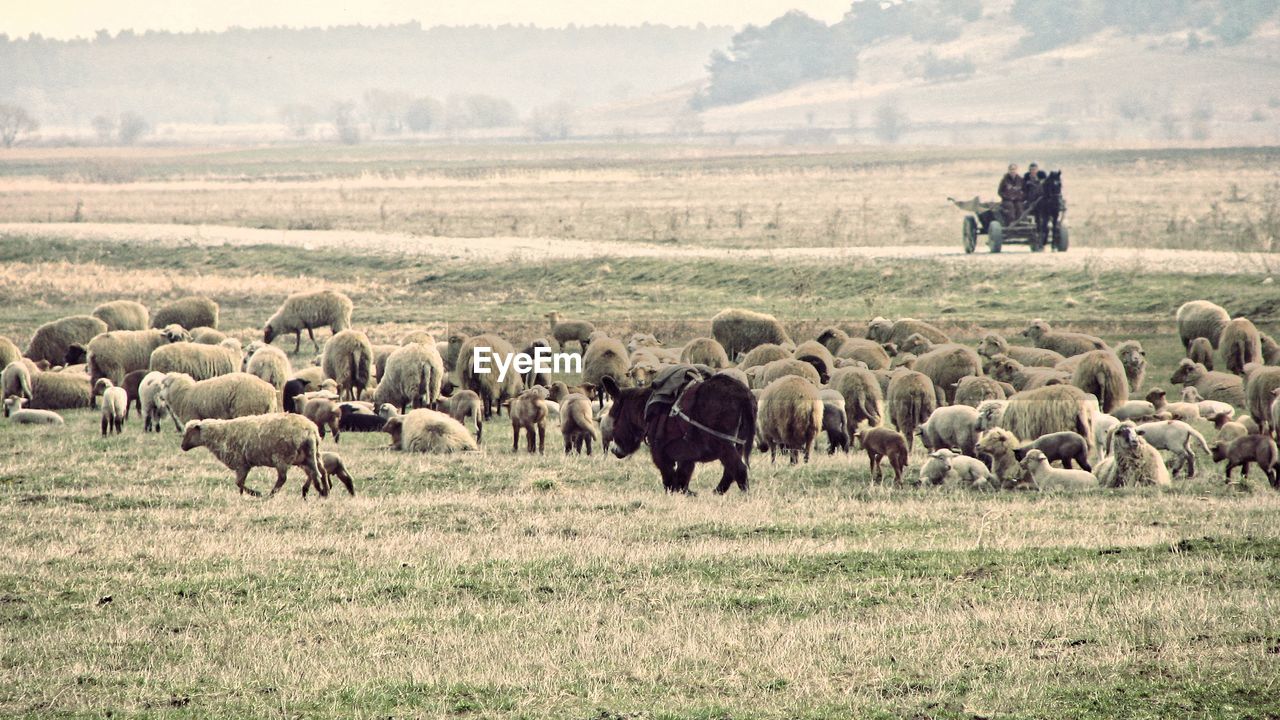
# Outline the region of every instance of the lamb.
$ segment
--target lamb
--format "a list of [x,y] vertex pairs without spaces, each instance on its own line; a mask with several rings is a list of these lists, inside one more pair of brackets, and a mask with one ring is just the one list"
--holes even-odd
[[1036,319],[1031,322],[1022,334],[1031,339],[1036,347],[1053,350],[1068,358],[1072,356],[1096,350],[1105,350],[1109,349],[1106,343],[1099,338],[1081,333],[1054,331],[1048,323],[1040,319]]
[[834,356],[841,346],[851,338],[845,330],[835,327],[828,327],[820,331],[815,340],[824,346]]
[[1146,361],[1146,353],[1139,341],[1133,340],[1127,340],[1116,346],[1115,353],[1124,369],[1129,393],[1136,393],[1141,387],[1145,379]]
[[355,496],[354,480],[347,470],[342,459],[336,452],[321,452],[319,461],[321,475],[326,487],[332,488],[332,479],[336,476],[343,484],[351,496]]
[[433,345],[411,343],[398,347],[388,358],[384,377],[380,377],[379,383],[373,395],[373,405],[378,406],[384,403],[390,403],[400,408],[402,412],[411,407],[432,407],[440,396],[440,389],[444,375],[443,361]]
[[1225,413],[1219,413],[1212,418],[1217,434],[1215,438],[1216,442],[1229,442],[1237,438],[1251,434],[1248,429],[1243,423],[1231,420],[1229,415]]
[[944,448],[958,451],[966,456],[975,457],[975,446],[977,439],[978,414],[976,409],[965,405],[954,405],[938,408],[931,413],[928,419],[919,429],[922,441],[928,450],[933,451]]
[[166,374],[161,386],[159,396],[179,429],[192,420],[219,419],[231,419],[273,413],[276,408],[276,390],[260,378],[237,372],[197,382],[188,375],[177,373]]
[[1270,424],[1272,415],[1271,409],[1275,396],[1275,391],[1280,388],[1280,367],[1259,367],[1248,376],[1245,386],[1246,406],[1249,414],[1260,427],[1265,429],[1270,425],[1271,433],[1280,432],[1280,428]]
[[1018,446],[1018,440],[1014,434],[1002,428],[996,428],[982,434],[975,450],[992,458],[991,470],[1003,488],[1013,488],[1023,481],[1023,469],[1017,460],[1015,450]]
[[316,428],[311,422],[301,416],[283,413],[273,413],[252,417],[192,420],[185,425],[181,447],[183,453],[204,446],[221,462],[236,474],[236,484],[240,493],[260,497],[261,493],[244,485],[250,470],[255,467],[267,467],[276,469],[278,480],[268,495],[273,496],[284,486],[289,466],[303,467],[307,480],[303,487],[303,498],[313,484],[322,496],[328,496],[329,486],[321,475],[319,464],[319,439]]
[[114,386],[109,379],[102,378],[97,381],[94,391],[95,395],[102,395],[101,418],[101,435],[122,433],[129,400],[127,393],[123,388]]
[[981,361],[976,353],[969,348],[951,344],[931,349],[918,357],[913,365],[913,369],[929,377],[935,387],[942,391],[948,404],[954,403],[957,382],[966,377],[982,375]]
[[561,399],[561,429],[564,442],[564,451],[567,456],[572,449],[581,454],[584,450],[589,457],[592,453],[592,442],[599,437],[599,431],[591,411],[590,401],[587,396],[579,393],[573,393]]
[[175,324],[179,325],[188,331],[201,327],[217,328],[219,311],[217,303],[204,296],[191,296],[176,300],[160,308],[152,318],[151,327],[159,329]]
[[882,459],[888,459],[894,473],[894,485],[901,484],[902,473],[907,464],[909,451],[906,438],[900,433],[886,427],[875,427],[873,428],[860,428],[856,436],[868,455],[873,480],[877,483],[881,483],[881,474],[880,463]]
[[1087,438],[1092,436],[1092,412],[1088,404],[1086,394],[1078,388],[1068,385],[1056,385],[1027,391],[1016,394],[1006,404],[1001,419],[1001,426],[1019,437],[1037,438],[1054,432],[1073,431]]
[[149,432],[153,430],[157,433],[161,431],[161,419],[168,414],[168,407],[161,395],[165,374],[157,372],[148,372],[143,378],[138,387],[138,395],[140,403],[140,412],[144,421],[144,432]]
[[823,345],[815,341],[807,341],[800,344],[793,353],[794,359],[808,363],[817,371],[821,383],[825,384],[836,367],[835,357]]
[[93,386],[89,376],[81,372],[63,372],[40,372],[30,378],[31,385],[30,408],[37,410],[62,410],[92,407]]
[[934,344],[949,343],[951,338],[930,323],[905,317],[895,322],[882,317],[877,317],[870,322],[867,329],[866,338],[882,344],[892,343],[898,346],[902,346],[910,335],[919,334]]
[[1100,466],[1098,477],[1104,487],[1141,486],[1146,485],[1167,486],[1171,484],[1170,475],[1159,452],[1140,435],[1135,427],[1128,425],[1121,425],[1116,429],[1112,444],[1112,453],[1105,467]]
[[1179,469],[1185,469],[1188,478],[1195,475],[1195,459],[1191,443],[1196,442],[1205,454],[1210,454],[1210,449],[1204,437],[1187,423],[1176,420],[1168,420],[1145,423],[1137,426],[1137,432],[1150,444],[1158,450],[1165,450],[1173,453],[1176,464],[1171,471],[1176,475]]
[[917,428],[925,423],[937,407],[937,396],[931,380],[923,373],[907,370],[893,377],[889,384],[886,399],[891,420],[896,428],[905,435],[908,453],[913,449],[913,441]]
[[998,354],[990,359],[988,370],[990,376],[1000,382],[1007,382],[1020,391],[1070,383],[1071,377],[1069,373],[1053,368],[1032,367],[1026,366],[1011,358]]
[[379,415],[373,413],[362,406],[352,403],[339,403],[339,410],[338,429],[343,432],[382,432],[385,424],[385,419]]
[[239,371],[242,365],[243,354],[240,342],[232,337],[217,345],[206,345],[193,342],[163,345],[155,349],[151,354],[148,370],[167,374],[171,372],[184,373],[199,381]]
[[840,359],[856,361],[864,363],[868,369],[876,370],[889,368],[891,363],[890,355],[883,346],[872,340],[861,338],[850,338],[841,345],[835,352],[835,356]]
[[1157,411],[1154,404],[1145,400],[1130,400],[1119,406],[1114,408],[1108,413],[1120,420],[1150,421],[1157,419]]
[[18,360],[8,363],[0,374],[0,397],[7,398],[17,396],[29,401],[32,397],[32,376],[37,375],[41,372],[30,359],[22,358]]
[[93,384],[100,378],[106,378],[119,386],[128,373],[149,368],[152,353],[160,347],[168,344],[189,341],[190,336],[182,327],[171,325],[161,329],[152,329],[140,331],[114,331],[101,334],[88,343],[88,360],[89,376]]
[[1071,383],[1086,392],[1095,396],[1099,401],[1101,410],[1108,413],[1128,402],[1129,387],[1124,367],[1116,354],[1109,350],[1095,350],[1083,354],[1073,373]]
[[1213,347],[1208,339],[1203,337],[1198,337],[1193,339],[1186,353],[1186,357],[1195,363],[1201,364],[1205,366],[1206,370],[1212,371],[1214,368],[1214,360]]
[[333,433],[335,443],[340,442],[340,421],[342,414],[339,403],[330,398],[316,397],[304,400],[302,395],[295,397],[295,407],[301,406],[301,415],[315,424],[322,441],[325,437],[326,427]]
[[279,335],[295,334],[295,353],[300,352],[301,332],[305,329],[318,352],[320,347],[314,336],[314,328],[329,326],[333,336],[350,328],[353,303],[347,295],[331,290],[319,290],[292,294],[287,297],[279,309],[266,321],[263,331],[263,341],[269,345]]
[[1098,487],[1098,480],[1092,473],[1085,470],[1062,469],[1052,468],[1045,454],[1039,450],[1034,449],[1029,451],[1023,463],[1024,468],[1029,472],[1032,479],[1042,492],[1046,492],[1058,490],[1076,490],[1093,489]]
[[1225,370],[1236,375],[1243,375],[1246,363],[1263,363],[1263,358],[1260,335],[1253,323],[1245,317],[1231,319],[1222,330],[1217,346],[1221,352]]
[[1146,398],[1147,402],[1151,403],[1156,415],[1165,414],[1173,419],[1187,421],[1201,417],[1198,405],[1194,403],[1179,402],[1171,403],[1167,402],[1165,389],[1157,387],[1148,392]]
[[373,358],[372,347],[365,333],[356,330],[346,329],[334,334],[324,346],[322,365],[325,376],[337,381],[340,398],[354,400],[359,399],[360,393],[370,386],[372,378]]
[[1093,471],[1088,461],[1089,448],[1087,440],[1077,432],[1059,432],[1045,435],[1026,445],[1014,448],[1014,457],[1021,462],[1033,450],[1042,453],[1050,462],[1059,461],[1068,470],[1073,462],[1085,471]]
[[929,455],[929,459],[921,469],[920,482],[926,485],[939,485],[951,479],[970,489],[992,490],[995,486],[995,478],[982,462],[974,458],[956,454],[950,450],[945,448],[936,450]]
[[4,413],[10,423],[17,424],[50,425],[64,425],[64,419],[54,411],[26,409],[22,407],[26,399],[19,397],[9,397],[4,400]]
[[828,386],[842,395],[849,428],[856,428],[864,421],[873,426],[880,425],[884,416],[882,391],[878,380],[870,370],[849,367],[839,369],[832,374]]
[[34,361],[46,361],[52,365],[62,364],[72,344],[88,345],[93,338],[108,331],[106,323],[95,317],[84,315],[76,315],[63,318],[40,325],[33,334],[25,356]]
[[748,352],[760,345],[771,343],[779,345],[791,345],[792,341],[782,325],[771,315],[740,309],[726,309],[712,317],[712,336],[722,345],[729,357],[735,357],[741,352]]
[[[1229,419],[1234,418],[1235,408],[1231,403],[1214,400],[1205,400],[1194,386],[1183,387],[1181,396],[1184,403],[1193,404],[1198,408],[1199,417],[1212,420],[1216,415],[1224,415]],[[1250,422],[1254,422],[1251,417],[1246,415],[1242,418],[1242,422],[1246,420]]]
[[746,353],[738,363],[738,368],[744,370],[754,367],[761,367],[771,362],[784,359],[789,359],[793,356],[784,348],[776,344],[767,343],[755,347]]
[[255,348],[251,345],[246,352],[243,370],[248,373],[262,379],[270,384],[278,390],[283,390],[293,373],[289,359],[283,351],[273,346],[265,345]]
[[581,352],[585,353],[588,349],[592,334],[596,331],[594,325],[588,321],[578,320],[562,320],[557,312],[552,311],[545,315],[549,323],[551,334],[557,345],[562,351],[567,342],[578,342]]
[[[754,388],[764,388],[779,378],[791,376],[797,376],[803,378],[816,386],[822,384],[818,371],[810,363],[791,358],[771,362],[764,366],[756,375]],[[753,373],[748,372],[749,376]]]
[[473,421],[476,434],[476,442],[481,443],[484,422],[483,417],[483,403],[478,395],[473,390],[459,390],[451,398],[447,398],[447,405],[443,409],[454,419],[463,424],[469,419]]
[[[490,363],[488,373],[477,372],[474,366],[474,357],[476,348],[489,348],[489,352],[500,357],[508,357],[515,352],[513,348],[506,340],[492,334],[485,334],[468,338],[463,344],[458,361],[458,387],[474,391],[481,397],[484,407],[484,419],[488,420],[496,410],[500,413],[501,401],[516,397],[520,391],[520,377],[513,370],[508,372],[504,380],[500,382],[497,368]],[[609,343],[605,343],[600,352],[613,346]],[[584,358],[584,373],[586,369],[586,363]]]
[[119,330],[148,330],[150,317],[149,310],[141,303],[125,300],[118,300],[100,304],[91,312],[92,316],[102,320],[107,326],[108,331]]
[[1185,349],[1189,351],[1194,338],[1203,337],[1216,349],[1223,329],[1230,321],[1230,315],[1224,308],[1207,301],[1197,300],[1185,303],[1177,309],[1176,318],[1180,337]]
[[772,459],[776,458],[777,449],[789,450],[791,465],[798,462],[799,454],[803,452],[805,463],[809,462],[816,438],[823,426],[824,407],[814,384],[804,378],[795,376],[784,376],[773,381],[760,393],[757,415],[757,434],[759,450],[769,450]]
[[[1170,382],[1194,387],[1200,398],[1227,403],[1232,406],[1244,407],[1246,403],[1242,378],[1228,373],[1207,371],[1204,366],[1194,363],[1190,359],[1183,358],[1171,378]],[[1184,401],[1188,401],[1184,394]]]
[[1224,470],[1227,483],[1231,483],[1233,470],[1238,467],[1242,467],[1242,478],[1247,478],[1250,464],[1255,463],[1261,468],[1272,486],[1280,489],[1280,482],[1277,477],[1277,464],[1280,460],[1280,452],[1274,439],[1266,435],[1248,435],[1233,440],[1228,443],[1222,440],[1216,442],[1212,451],[1213,462],[1227,461]]
[[1048,349],[1010,345],[1002,335],[995,333],[989,333],[982,339],[977,347],[977,352],[980,356],[990,359],[997,355],[1003,355],[1013,359],[1025,366],[1038,367],[1053,367],[1066,358],[1061,354]]
[[992,377],[971,375],[961,378],[955,385],[954,404],[965,405],[976,408],[985,400],[1004,400],[1007,396],[1003,386]]
[[0,336],[0,368],[6,367],[11,363],[17,361],[22,358],[22,354],[18,347],[8,337]]
[[429,409],[421,408],[387,419],[383,429],[392,437],[392,448],[407,452],[419,452],[441,454],[476,451],[478,447],[470,434],[462,424],[445,414]]
[[544,454],[546,427],[548,413],[547,402],[540,388],[525,391],[512,401],[509,411],[513,433],[512,453],[518,453],[521,430],[525,431],[526,437],[527,451],[531,454],[535,453],[535,434],[536,436],[536,453]]

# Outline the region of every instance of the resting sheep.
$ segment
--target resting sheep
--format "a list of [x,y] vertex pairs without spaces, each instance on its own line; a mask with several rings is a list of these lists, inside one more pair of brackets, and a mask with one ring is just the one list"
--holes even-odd
[[1198,405],[1194,403],[1180,402],[1168,403],[1166,391],[1162,388],[1156,387],[1147,393],[1146,399],[1152,406],[1157,415],[1164,414],[1173,419],[1188,421],[1201,417]]
[[72,344],[88,345],[93,338],[107,331],[107,325],[100,319],[87,315],[76,315],[63,318],[40,325],[35,331],[28,346],[26,356],[35,362],[46,361],[52,365],[62,364]]
[[282,413],[275,413],[243,418],[191,420],[185,425],[181,448],[183,452],[199,447],[205,447],[224,465],[235,472],[238,492],[258,497],[262,493],[244,486],[249,472],[253,467],[270,467],[277,471],[277,481],[268,495],[274,495],[284,486],[289,466],[302,467],[307,477],[302,493],[304,498],[310,486],[315,485],[321,496],[328,496],[329,487],[320,472],[317,429],[311,422],[301,416]]
[[1055,351],[1067,358],[1095,350],[1104,350],[1109,349],[1106,343],[1097,337],[1081,333],[1054,331],[1048,323],[1040,319],[1036,319],[1031,322],[1022,334],[1031,339],[1036,347]]
[[91,407],[93,386],[88,375],[82,372],[55,372],[45,371],[30,377],[31,395],[29,405],[31,409],[46,410],[64,410]]
[[995,428],[982,434],[976,446],[976,452],[991,458],[991,470],[1002,487],[1009,488],[1017,486],[1023,479],[1023,469],[1016,458],[1016,450],[1019,441],[1014,434],[1002,428]]
[[314,336],[314,328],[329,326],[333,335],[350,328],[353,305],[349,297],[331,289],[296,293],[287,297],[279,309],[266,321],[263,331],[263,341],[269,345],[279,335],[295,334],[295,353],[300,352],[301,330],[306,330],[317,351],[321,349]]
[[340,399],[359,400],[360,393],[367,389],[372,381],[373,367],[373,358],[372,347],[365,333],[356,330],[346,329],[335,334],[326,343],[323,350],[322,367],[325,376],[337,382]]
[[1159,452],[1140,435],[1135,427],[1128,425],[1121,425],[1116,430],[1111,445],[1111,456],[1105,466],[1100,465],[1098,476],[1100,483],[1105,487],[1143,486],[1148,485],[1167,486],[1171,484],[1170,475]]
[[989,469],[981,461],[974,458],[956,454],[948,449],[938,449],[931,453],[928,460],[921,468],[921,483],[927,485],[939,485],[951,479],[963,486],[972,489],[992,490],[997,484]]
[[479,449],[464,425],[445,414],[424,408],[413,410],[403,415],[396,415],[386,420],[383,430],[392,437],[392,448],[407,452],[418,452],[440,454],[475,451]]
[[260,378],[237,372],[197,382],[188,375],[177,373],[166,374],[161,386],[159,396],[179,429],[192,420],[217,419],[233,419],[247,416],[271,413],[276,410],[276,393],[274,388]]
[[1035,389],[1055,385],[1068,384],[1072,375],[1059,369],[1026,366],[1007,356],[997,355],[989,359],[987,371],[990,376],[998,381],[1010,383],[1017,391]]
[[[1245,407],[1246,403],[1242,378],[1232,374],[1206,370],[1204,366],[1183,358],[1170,379],[1171,383],[1181,384],[1185,387],[1194,387],[1200,397],[1204,399],[1226,403],[1232,406]],[[1188,401],[1184,394],[1184,401]]]
[[48,425],[64,425],[64,419],[55,412],[49,410],[27,409],[22,408],[25,399],[18,397],[9,397],[4,400],[5,415],[10,423],[17,424]]
[[789,450],[791,464],[796,464],[801,451],[806,463],[810,460],[816,438],[823,426],[824,407],[815,385],[802,377],[784,376],[773,381],[760,393],[757,414],[758,449],[770,451],[771,459],[775,459],[777,450]]
[[189,331],[199,327],[217,328],[219,311],[217,303],[204,296],[191,296],[176,300],[162,307],[152,316],[151,328],[164,328],[174,323]]
[[729,357],[737,357],[738,353],[750,351],[760,345],[768,343],[780,345],[791,345],[792,341],[782,325],[771,315],[740,309],[725,309],[713,317],[711,323],[713,336],[725,350]]
[[892,343],[897,346],[902,346],[908,337],[914,334],[919,334],[932,343],[949,343],[950,339],[945,333],[929,323],[909,318],[904,318],[895,322],[882,317],[876,317],[869,323],[866,334],[866,338],[884,344]]
[[1092,473],[1085,470],[1063,469],[1052,468],[1045,454],[1039,450],[1034,449],[1029,451],[1023,463],[1037,487],[1043,492],[1059,490],[1080,490],[1098,488],[1098,480]]

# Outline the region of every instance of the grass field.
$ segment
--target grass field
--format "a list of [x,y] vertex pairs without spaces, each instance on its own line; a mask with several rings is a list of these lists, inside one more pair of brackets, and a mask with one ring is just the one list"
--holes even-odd
[[[1127,489],[1076,495],[976,494],[872,484],[864,455],[821,457],[799,468],[754,457],[751,493],[713,496],[714,467],[695,475],[696,497],[667,497],[646,458],[563,457],[559,431],[549,431],[545,458],[512,454],[506,417],[487,425],[482,453],[452,459],[391,453],[383,435],[344,435],[338,448],[357,480],[358,496],[301,501],[297,472],[280,496],[266,501],[237,496],[231,474],[202,449],[183,454],[173,427],[147,438],[135,418],[121,437],[101,438],[91,411],[74,411],[60,430],[0,425],[0,715],[29,717],[238,717],[891,718],[1280,718],[1280,496],[1257,475],[1234,487],[1202,456],[1200,476],[1167,490]],[[1280,319],[1274,286],[1258,275],[1171,275],[1154,268],[1039,269],[998,278],[976,266],[881,259],[863,264],[625,259],[487,264],[379,253],[317,253],[277,246],[227,248],[0,238],[0,332],[23,345],[36,324],[120,297],[137,298],[151,306],[193,292],[219,300],[224,330],[251,340],[286,293],[319,285],[343,289],[356,301],[355,324],[381,343],[418,328],[496,329],[517,342],[543,334],[546,310],[590,318],[610,332],[650,331],[674,344],[708,331],[708,318],[724,306],[772,311],[800,338],[834,322],[856,328],[874,315],[927,317],[968,341],[990,328],[1016,332],[1031,317],[1145,343],[1150,364],[1147,386],[1164,385],[1181,352],[1171,318],[1183,300],[1208,297],[1274,333]],[[631,183],[636,203],[667,190],[662,168],[707,179],[675,155],[627,149],[582,160],[645,168]],[[1240,153],[1168,159],[1214,181],[1142,203],[1187,203],[1206,187],[1250,174]],[[754,199],[799,192],[777,168],[759,174],[733,169],[723,195]],[[159,213],[165,189],[106,188],[87,206]],[[495,183],[458,198],[481,218],[491,193],[531,191],[553,169],[513,171],[524,190]],[[65,190],[0,192],[1,217],[8,220]],[[331,160],[279,152],[265,157],[332,177]],[[227,213],[226,195],[183,191],[185,204],[206,213]],[[785,155],[750,161],[813,172],[813,156]],[[290,197],[288,184],[265,178],[244,192],[263,197]],[[37,157],[24,173],[34,178],[63,160]],[[431,156],[466,164],[465,152],[445,147]],[[1137,224],[1137,201],[1114,205]],[[35,186],[11,173],[0,189]],[[470,162],[508,163],[511,156],[496,152]],[[237,163],[266,163],[261,153],[239,153]],[[270,478],[258,469],[248,483],[264,490]],[[355,150],[357,166],[383,150]],[[918,179],[941,184],[931,164]],[[752,242],[775,242],[744,226]]]

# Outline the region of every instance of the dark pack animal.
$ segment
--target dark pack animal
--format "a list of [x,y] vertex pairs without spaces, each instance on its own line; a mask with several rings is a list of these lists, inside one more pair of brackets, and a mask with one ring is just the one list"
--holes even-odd
[[1037,229],[1042,244],[1058,233],[1061,216],[1065,206],[1063,195],[1062,179],[1060,170],[1054,170],[1048,174],[1040,186],[1040,195],[1036,203],[1034,211]]
[[1088,471],[1093,471],[1088,461],[1088,444],[1082,436],[1075,432],[1064,431],[1045,435],[1030,443],[1014,449],[1014,455],[1020,463],[1030,451],[1034,449],[1041,451],[1050,463],[1057,461],[1062,463],[1063,468],[1070,469],[1073,460],[1079,468]]
[[640,388],[621,388],[614,377],[606,376],[601,383],[613,402],[605,420],[610,452],[619,458],[627,457],[647,441],[652,461],[660,472],[664,488],[669,492],[688,493],[690,479],[698,463],[720,461],[724,471],[715,492],[724,494],[735,482],[742,491],[747,491],[751,447],[756,434],[756,400],[746,385],[732,376],[711,373],[690,365],[677,365],[659,374],[652,385]]

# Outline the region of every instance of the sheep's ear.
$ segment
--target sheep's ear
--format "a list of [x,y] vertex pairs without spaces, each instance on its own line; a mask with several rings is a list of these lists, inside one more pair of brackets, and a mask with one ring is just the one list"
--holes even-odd
[[621,390],[615,379],[611,376],[607,375],[601,379],[601,384],[605,391],[612,399],[617,400],[620,396]]

